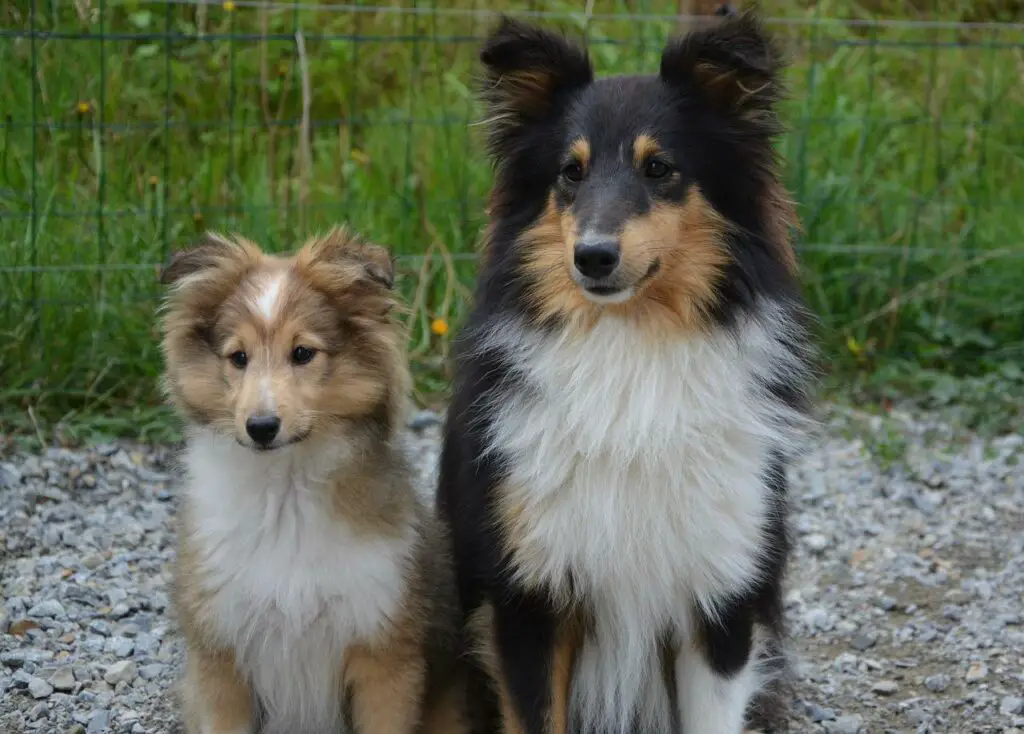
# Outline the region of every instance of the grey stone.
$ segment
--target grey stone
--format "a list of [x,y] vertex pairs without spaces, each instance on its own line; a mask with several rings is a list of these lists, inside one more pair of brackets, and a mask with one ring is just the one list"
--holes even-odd
[[131,655],[135,648],[135,644],[131,639],[125,638],[111,638],[115,641],[114,650],[114,654],[120,657],[127,657]]
[[1012,716],[1024,712],[1024,701],[1021,697],[1008,695],[1003,697],[1000,702],[1000,713],[1005,716]]
[[110,711],[105,709],[101,709],[93,712],[89,719],[86,734],[102,734],[107,731],[110,723]]
[[832,627],[829,616],[827,611],[821,608],[813,608],[808,610],[804,617],[805,624],[813,631],[828,631]]
[[101,554],[97,553],[88,553],[82,559],[82,564],[86,569],[95,570],[104,564],[105,560]]
[[137,676],[137,667],[135,663],[131,661],[119,661],[109,666],[104,675],[104,680],[111,685],[115,685],[120,682],[129,683]]
[[76,682],[74,672],[70,666],[63,666],[56,671],[49,679],[49,683],[55,690],[67,692],[72,690],[76,687]]
[[813,723],[819,723],[827,721],[832,721],[836,719],[836,714],[832,708],[824,708],[814,703],[812,703],[807,706],[808,712],[808,716]]
[[969,683],[975,683],[980,681],[987,677],[989,671],[987,666],[981,663],[972,663],[965,675],[965,680]]
[[861,716],[856,714],[840,716],[833,721],[828,721],[824,722],[825,731],[831,734],[859,734],[863,729],[863,720]]
[[872,685],[872,691],[884,695],[891,695],[899,691],[899,686],[897,682],[892,680],[881,680]]
[[107,636],[111,636],[111,627],[109,623],[100,619],[94,619],[89,624],[88,629],[91,631],[101,635]]
[[817,533],[806,536],[804,539],[805,544],[812,553],[820,553],[826,550],[831,543],[830,539],[822,534]]
[[138,670],[139,677],[145,680],[153,680],[161,676],[165,668],[164,664],[156,663],[153,663],[141,666]]
[[50,617],[64,617],[66,612],[62,604],[58,601],[54,599],[47,599],[36,604],[28,610],[28,615],[35,618]]
[[34,721],[45,717],[49,711],[49,707],[45,701],[41,701],[31,709],[29,713],[29,719]]
[[952,682],[951,677],[943,672],[926,677],[924,680],[925,687],[930,691],[936,693],[942,693],[948,689]]
[[114,604],[109,614],[112,618],[119,619],[126,617],[131,613],[131,606],[125,602],[119,602]]
[[876,640],[873,635],[866,633],[859,633],[853,637],[850,643],[851,647],[856,650],[862,652],[868,650],[876,644]]
[[27,686],[29,692],[32,697],[36,699],[41,699],[49,697],[54,691],[53,687],[43,679],[38,677],[32,677]]

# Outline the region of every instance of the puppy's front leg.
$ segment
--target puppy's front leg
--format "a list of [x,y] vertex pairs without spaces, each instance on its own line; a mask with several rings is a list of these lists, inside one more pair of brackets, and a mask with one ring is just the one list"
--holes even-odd
[[250,688],[237,671],[233,654],[226,650],[212,650],[190,645],[186,654],[186,673],[182,685],[182,701],[186,727],[189,734],[255,734],[255,727],[253,700]]
[[503,599],[494,601],[494,639],[497,658],[504,734],[568,734],[568,700],[575,640],[566,630],[548,603],[535,594],[505,593]]
[[426,668],[422,646],[416,640],[404,638],[379,647],[362,646],[351,651],[346,666],[345,679],[346,687],[351,693],[351,708],[352,720],[357,734],[413,734],[420,724],[425,686]]

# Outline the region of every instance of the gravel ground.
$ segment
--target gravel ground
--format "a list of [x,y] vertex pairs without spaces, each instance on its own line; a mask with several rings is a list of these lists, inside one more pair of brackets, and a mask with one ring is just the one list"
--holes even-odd
[[[894,415],[884,421],[847,411],[832,411],[817,449],[793,470],[794,526],[798,542],[790,577],[788,603],[797,673],[792,731],[846,734],[862,732],[1024,732],[1024,443],[1022,436],[986,439],[953,430],[927,418]],[[0,580],[4,602],[0,612],[0,733],[179,732],[171,691],[181,652],[168,611],[169,562],[173,552],[174,472],[171,448],[110,444],[80,450],[50,449],[43,456],[13,453],[0,457]],[[411,434],[425,486],[429,486],[438,449],[438,425],[428,414],[415,419]]]

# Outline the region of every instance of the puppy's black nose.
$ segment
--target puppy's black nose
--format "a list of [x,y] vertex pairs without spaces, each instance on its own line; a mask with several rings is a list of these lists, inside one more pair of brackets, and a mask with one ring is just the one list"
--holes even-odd
[[248,434],[254,442],[264,447],[270,445],[278,434],[280,427],[280,419],[276,416],[255,416],[248,419],[246,423],[246,430]]
[[577,244],[574,250],[574,262],[577,269],[585,277],[597,280],[605,278],[614,272],[620,262],[620,251],[617,242],[611,239],[601,239],[603,240],[584,241]]

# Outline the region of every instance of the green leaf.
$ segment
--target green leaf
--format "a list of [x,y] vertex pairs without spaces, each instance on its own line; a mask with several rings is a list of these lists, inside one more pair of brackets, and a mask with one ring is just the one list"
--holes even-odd
[[130,14],[131,23],[138,28],[147,28],[150,26],[152,19],[152,12],[144,10]]

